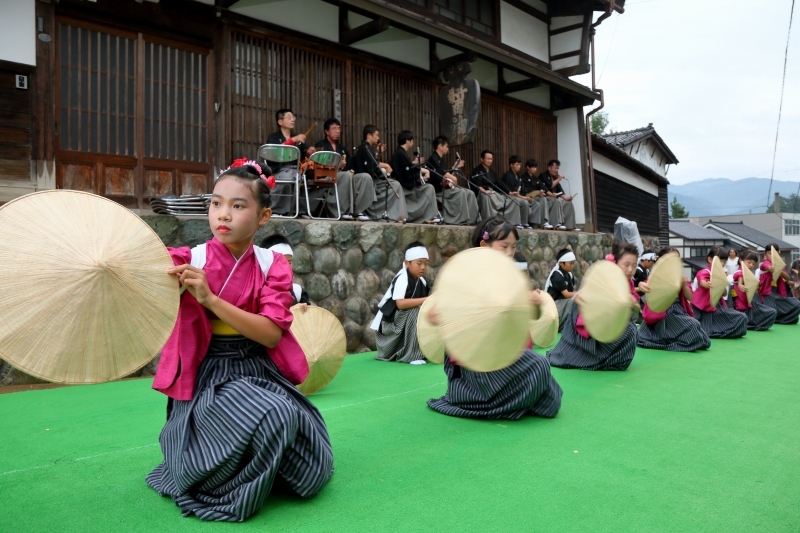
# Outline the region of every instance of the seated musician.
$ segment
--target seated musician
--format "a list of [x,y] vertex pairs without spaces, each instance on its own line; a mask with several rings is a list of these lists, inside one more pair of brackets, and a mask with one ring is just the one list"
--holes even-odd
[[548,197],[552,198],[553,203],[558,205],[556,222],[555,227],[560,230],[574,230],[579,231],[576,226],[574,207],[572,203],[574,196],[566,196],[560,182],[566,178],[559,173],[560,161],[556,159],[553,159],[548,162],[547,171],[540,175],[540,179],[548,186]]
[[530,159],[526,161],[526,168],[524,173],[520,176],[521,186],[520,194],[528,198],[531,203],[531,211],[534,212],[536,208],[532,207],[534,203],[539,204],[538,210],[540,214],[539,223],[543,229],[553,229],[553,225],[550,223],[551,217],[550,212],[553,208],[554,202],[548,201],[547,194],[548,187],[537,177],[538,165],[536,159]]
[[362,173],[367,174],[372,178],[375,193],[373,202],[365,213],[372,219],[385,218],[389,220],[404,222],[408,216],[405,199],[401,185],[395,180],[388,177],[392,172],[392,167],[388,164],[381,161],[379,153],[385,149],[385,145],[380,144],[380,132],[375,125],[366,125],[363,129],[363,143],[357,148],[352,161],[352,167],[357,175]]
[[520,194],[521,186],[521,181],[520,174],[522,163],[521,157],[514,155],[509,158],[509,169],[502,177],[498,184],[505,194],[509,195],[513,201],[519,205],[522,229],[531,229],[533,225],[541,225],[539,205],[530,203],[528,198]]
[[506,219],[519,228],[521,224],[519,205],[511,200],[497,185],[499,180],[497,176],[491,168],[493,161],[493,153],[489,150],[483,150],[480,155],[481,164],[472,170],[469,186],[476,196],[482,220],[487,220],[498,215]]
[[413,163],[410,154],[414,144],[414,136],[409,130],[399,132],[397,140],[398,146],[391,159],[391,165],[393,169],[393,176],[402,186],[408,212],[408,223],[439,223],[441,220],[438,214],[435,188],[427,182],[431,176],[428,168],[423,168],[418,164]]
[[[328,118],[324,124],[325,138],[315,143],[315,148],[320,151],[329,151],[339,153],[342,157],[337,177],[337,183],[339,202],[343,220],[351,220],[355,218],[361,221],[368,221],[369,217],[365,214],[367,210],[373,203],[375,193],[371,175],[364,173],[355,174],[352,168],[352,161],[346,149],[340,141],[341,137],[341,122],[335,118]],[[332,214],[336,209],[335,199],[330,194],[326,200],[328,209]]]
[[[270,134],[267,139],[267,144],[283,144],[296,146],[300,151],[300,158],[302,159],[312,154],[316,150],[306,144],[306,138],[305,134],[292,135],[296,119],[291,109],[285,108],[277,111],[275,115],[279,130]],[[277,183],[275,188],[272,192],[273,202],[272,209],[275,214],[286,215],[292,211],[293,198],[291,185],[283,183]],[[292,180],[300,162],[300,161],[284,164],[267,161],[277,181]]]
[[[478,207],[475,195],[470,193],[467,189],[458,186],[456,177],[445,169],[444,158],[449,153],[449,140],[443,136],[438,136],[433,142],[434,153],[428,159],[425,164],[430,171],[429,183],[435,188],[437,197],[442,206],[441,213],[446,224],[462,225],[467,224],[476,224],[479,217]],[[455,169],[461,168],[464,164],[463,160],[458,160]]]

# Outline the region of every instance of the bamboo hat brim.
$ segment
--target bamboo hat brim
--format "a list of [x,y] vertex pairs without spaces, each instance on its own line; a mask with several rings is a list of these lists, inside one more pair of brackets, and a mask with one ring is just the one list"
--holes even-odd
[[528,324],[531,315],[529,299],[529,282],[511,259],[499,252],[485,247],[480,247],[463,251],[452,257],[442,268],[437,277],[434,289],[440,332],[448,354],[461,365],[470,370],[481,372],[487,372],[501,369],[511,365],[520,357],[528,338]]
[[558,309],[551,295],[543,290],[538,293],[542,303],[537,307],[533,307],[533,317],[529,322],[529,334],[534,345],[544,348],[551,346],[554,342],[557,336],[559,324]]
[[778,254],[774,248],[772,248],[770,258],[773,268],[772,274],[773,282],[777,282],[780,277],[786,266],[779,253]]
[[300,312],[300,306],[295,306],[291,308],[294,317],[291,330],[304,352],[309,366],[309,373],[304,382],[297,386],[298,390],[307,396],[319,391],[329,384],[339,371],[343,363],[346,352],[346,336],[343,328],[337,317],[322,307],[308,306],[305,312]]
[[748,304],[752,304],[752,301],[755,295],[757,294],[759,286],[759,282],[758,278],[754,275],[752,271],[744,265],[742,265],[743,281],[745,287]]
[[716,307],[727,289],[728,285],[727,275],[718,257],[714,257],[712,261],[711,270],[711,280],[712,286],[710,290],[710,303],[712,307]]
[[0,208],[0,307],[0,357],[19,370],[47,381],[70,384],[107,382],[128,375],[146,365],[164,345],[172,332],[178,315],[179,289],[177,280],[166,273],[173,263],[163,243],[147,224],[129,210],[110,200],[85,192],[53,190],[33,193],[9,202]]
[[420,348],[425,358],[434,363],[443,364],[445,353],[445,346],[437,327],[430,322],[428,315],[429,311],[435,306],[436,299],[436,295],[431,295],[425,301],[420,308],[417,321],[417,336]]
[[658,259],[654,266],[648,281],[650,291],[646,296],[647,305],[653,312],[660,313],[666,311],[672,304],[678,296],[684,284],[683,271],[683,262],[677,255],[667,254]]
[[586,329],[595,340],[605,343],[613,342],[621,337],[631,319],[632,299],[629,282],[620,268],[613,262],[602,260],[593,264],[586,272],[582,281],[578,302]]

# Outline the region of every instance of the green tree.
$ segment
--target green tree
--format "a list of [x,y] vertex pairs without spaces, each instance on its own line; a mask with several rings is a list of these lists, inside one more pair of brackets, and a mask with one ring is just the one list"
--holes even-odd
[[[800,213],[800,198],[794,192],[787,198],[780,196],[780,211],[787,213]],[[771,213],[775,211],[774,207],[774,200],[768,207],[766,211],[767,213]]]
[[599,111],[591,116],[590,121],[590,125],[592,133],[599,135],[603,135],[608,127],[609,121],[608,114],[602,111]]
[[676,219],[681,218],[688,218],[691,214],[677,201],[677,197],[673,197],[670,207],[671,211],[670,218]]

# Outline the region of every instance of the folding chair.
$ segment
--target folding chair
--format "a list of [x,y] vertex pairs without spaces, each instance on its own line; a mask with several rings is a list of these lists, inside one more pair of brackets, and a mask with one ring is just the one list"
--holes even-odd
[[276,179],[276,184],[284,184],[292,186],[289,194],[275,194],[272,196],[291,196],[294,200],[294,214],[287,215],[273,214],[273,217],[280,218],[297,218],[299,215],[300,195],[299,191],[300,185],[300,176],[299,172],[300,152],[296,146],[279,144],[265,144],[260,147],[257,153],[257,160],[265,163],[273,169],[273,173],[276,174],[291,163],[294,162],[294,167],[291,179]]
[[[337,215],[335,218],[331,217],[313,217],[311,209],[309,195],[309,184],[305,172],[302,176],[308,215],[313,218],[332,220],[341,220],[341,207],[339,201],[337,179],[338,171],[342,156],[338,153],[330,151],[318,151],[311,155],[309,159],[314,165],[312,186],[320,188],[328,188],[332,187],[336,198]],[[325,206],[325,199],[322,197],[321,201]]]

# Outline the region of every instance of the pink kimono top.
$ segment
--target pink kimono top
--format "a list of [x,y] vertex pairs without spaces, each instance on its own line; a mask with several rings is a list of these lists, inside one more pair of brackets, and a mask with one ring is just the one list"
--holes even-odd
[[[577,333],[582,337],[586,339],[590,339],[590,335],[588,331],[585,327],[584,321],[582,316],[579,312],[575,325]],[[630,285],[630,289],[632,296],[637,300],[635,301],[640,301],[640,295],[636,292],[635,288],[634,279],[629,280]],[[613,256],[609,254],[604,258],[610,261],[615,262]]]
[[[293,276],[291,267],[282,254],[273,253],[273,261],[266,278],[257,260],[252,245],[237,262],[229,250],[215,238],[206,243],[206,263],[203,268],[211,291],[227,302],[245,311],[269,318],[284,332],[275,348],[267,348],[265,355],[269,356],[284,376],[294,384],[302,383],[308,375],[309,369],[303,350],[290,331],[293,316],[289,309],[293,302],[291,291]],[[192,400],[198,369],[208,350],[212,334],[211,320],[216,318],[186,290],[181,297],[177,323],[162,352],[152,387],[176,400]],[[191,260],[191,249],[187,247],[168,249],[175,265],[189,264]]]
[[786,298],[788,294],[786,281],[779,277],[777,281],[773,281],[772,274],[768,269],[772,267],[771,261],[766,260],[760,264],[759,268],[761,272],[759,279],[759,287],[758,294],[762,296],[767,296],[771,294],[772,286],[776,287],[780,296]]
[[752,309],[752,305],[748,301],[746,292],[739,290],[738,283],[743,277],[742,267],[740,266],[736,273],[733,274],[734,286],[732,289],[734,297],[734,308],[738,311],[746,311]]
[[[642,312],[643,321],[647,324],[651,326],[664,319],[667,315],[666,311],[656,313],[649,308],[646,303]],[[689,316],[694,317],[694,313],[692,309],[690,301],[685,296],[683,290],[680,290],[678,298],[681,306]],[[691,284],[687,283],[687,285],[691,292]]]
[[[694,291],[692,299],[692,304],[702,311],[712,313],[716,311],[716,307],[710,305],[710,290],[702,287],[698,284],[698,288]],[[708,267],[699,271],[696,277],[698,281],[710,281],[711,277],[711,264]],[[724,305],[725,305],[724,299],[719,301]]]

